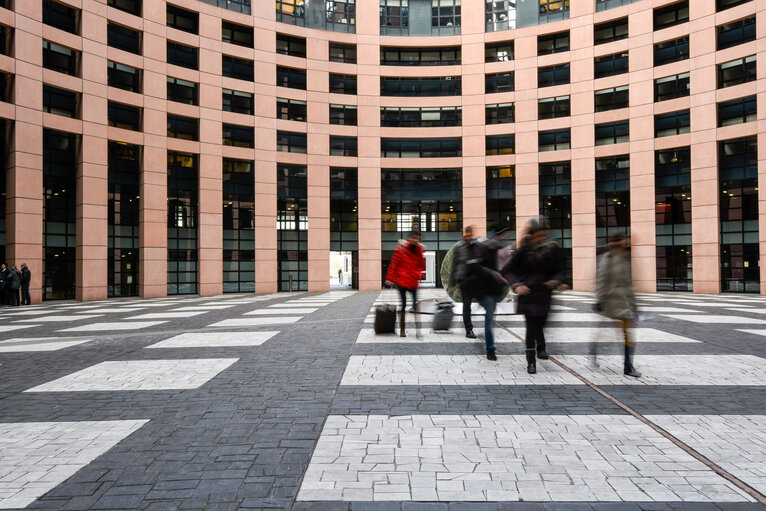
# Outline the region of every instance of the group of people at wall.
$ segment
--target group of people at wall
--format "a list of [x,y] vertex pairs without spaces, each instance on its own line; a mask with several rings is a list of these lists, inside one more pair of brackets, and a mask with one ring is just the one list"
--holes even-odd
[[2,299],[2,305],[18,306],[31,304],[31,299],[29,291],[29,287],[31,278],[31,273],[26,264],[22,262],[20,271],[14,264],[9,268],[5,262],[0,265],[0,299]]
[[[551,308],[553,291],[567,291],[565,256],[558,243],[548,236],[545,218],[536,218],[528,222],[516,248],[501,266],[498,257],[511,230],[497,225],[489,234],[486,240],[474,240],[472,226],[464,228],[463,237],[452,249],[452,262],[448,286],[451,293],[458,287],[463,304],[462,315],[467,338],[475,338],[471,314],[471,302],[476,301],[485,309],[484,337],[487,359],[497,361],[493,330],[495,308],[508,287],[516,296],[518,314],[524,314],[526,329],[526,349],[527,373],[536,374],[536,359],[548,360],[544,329]],[[619,321],[624,338],[624,374],[633,377],[641,376],[632,365],[634,346],[627,332],[637,315],[637,306],[632,286],[628,238],[622,235],[611,236],[607,251],[599,257],[595,310],[612,319]],[[420,241],[420,233],[413,231],[395,250],[386,275],[386,285],[398,287],[401,300],[400,335],[405,336],[406,293],[411,293],[414,306],[417,306],[417,290],[422,272],[425,268],[424,248]]]

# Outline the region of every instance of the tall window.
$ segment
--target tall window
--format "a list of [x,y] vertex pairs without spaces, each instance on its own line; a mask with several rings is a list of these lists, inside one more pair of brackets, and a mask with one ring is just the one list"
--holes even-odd
[[516,1],[512,0],[486,0],[486,32],[490,32],[503,30],[516,29]]
[[541,24],[569,18],[569,14],[570,0],[539,0],[539,15],[538,22]]
[[540,214],[548,219],[550,226],[550,235],[559,242],[566,256],[568,268],[571,273],[572,234],[571,181],[571,164],[568,160],[560,162],[539,164]]
[[380,0],[380,31],[381,35],[409,35],[409,0]]
[[358,251],[358,209],[357,205],[358,195],[358,169],[351,167],[330,167],[330,229],[331,233],[330,246],[330,251]]
[[44,255],[43,268],[43,300],[56,299],[71,299],[75,297],[76,276],[76,185],[78,141],[77,135],[45,129],[43,133],[43,251]]
[[461,0],[431,0],[432,5],[431,30],[432,35],[451,34],[461,34]]
[[6,244],[6,178],[7,166],[6,164],[9,144],[8,141],[10,122],[4,120],[0,122],[0,163],[3,163],[0,167],[0,261],[6,261],[6,254],[5,250]]
[[139,186],[140,170],[140,146],[109,141],[108,152],[108,279],[108,297],[138,296],[139,270],[139,234],[140,192]]
[[515,178],[515,167],[511,165],[486,167],[487,227],[488,231],[494,225],[499,224],[511,228],[514,236],[509,241],[510,246],[515,246],[516,221]]
[[537,43],[538,55],[545,55],[568,51],[570,47],[570,40],[569,31],[565,31],[557,33],[538,36]]
[[253,161],[224,158],[223,164],[223,292],[253,292],[255,288],[254,235],[254,192]]
[[657,291],[692,291],[692,271],[691,206],[690,151],[689,147],[655,151],[656,256],[657,276]]
[[758,178],[758,162],[757,137],[719,141],[718,156],[720,196],[720,234],[722,292],[749,292],[758,293],[760,289]]
[[596,245],[604,248],[610,236],[617,234],[630,235],[630,186],[629,181],[630,163],[628,154],[605,158],[597,158],[595,163],[596,185]]
[[277,222],[278,260],[278,282],[280,291],[308,290],[308,212],[307,189],[307,166],[283,164],[279,163],[277,167]]
[[167,176],[168,231],[167,240],[168,257],[167,278],[167,295],[193,294],[198,292],[198,188],[198,156],[194,154],[182,153],[169,151],[167,157],[168,161]]
[[276,20],[281,22],[293,24],[302,26],[305,25],[305,9],[304,0],[276,0]]
[[326,12],[326,25],[327,29],[340,32],[344,32],[355,33],[356,14],[355,7],[355,0],[325,0]]

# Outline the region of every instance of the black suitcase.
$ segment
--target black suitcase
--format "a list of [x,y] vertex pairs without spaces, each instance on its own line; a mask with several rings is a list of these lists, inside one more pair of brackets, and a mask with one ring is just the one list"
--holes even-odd
[[437,310],[434,315],[432,329],[436,331],[446,331],[450,330],[454,314],[453,309],[453,302],[449,301],[450,302],[441,302],[437,304]]
[[387,333],[395,333],[396,317],[396,313],[397,309],[395,305],[389,304],[377,305],[375,311],[374,329],[376,334]]

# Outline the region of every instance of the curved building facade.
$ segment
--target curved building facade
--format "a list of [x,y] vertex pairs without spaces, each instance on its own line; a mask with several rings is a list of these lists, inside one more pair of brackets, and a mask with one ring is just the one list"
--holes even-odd
[[414,227],[422,231],[429,264],[426,279],[439,285],[437,266],[467,224],[483,233],[496,222],[520,229],[526,219],[544,213],[550,220],[552,233],[569,253],[574,290],[593,287],[597,251],[612,233],[631,234],[634,281],[640,291],[766,292],[759,254],[766,248],[766,197],[758,187],[766,165],[766,31],[766,0],[536,0],[532,1],[416,0],[0,0],[0,112],[4,161],[0,213],[0,259],[31,267],[33,300],[68,298],[95,300],[113,296],[328,290],[334,277],[362,290],[380,289],[384,268],[398,240]]

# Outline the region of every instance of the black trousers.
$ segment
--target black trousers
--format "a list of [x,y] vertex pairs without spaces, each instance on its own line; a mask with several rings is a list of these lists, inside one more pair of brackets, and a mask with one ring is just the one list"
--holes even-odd
[[10,300],[9,305],[17,306],[20,305],[19,294],[19,289],[10,289]]
[[461,283],[460,287],[460,291],[462,299],[463,308],[462,309],[462,316],[465,330],[470,332],[473,328],[471,313],[471,306],[473,298],[470,292]]
[[539,353],[546,351],[544,332],[543,330],[547,319],[547,315],[543,316],[535,316],[525,315],[526,333],[526,350],[535,350]]
[[401,287],[398,287],[398,289],[400,296],[402,311],[406,311],[406,293],[409,291],[412,295],[413,307],[417,307],[417,288],[413,289],[409,289]]
[[29,285],[22,285],[21,290],[21,304],[24,305],[30,305],[31,303],[31,297],[29,291]]

